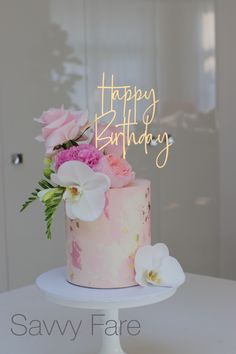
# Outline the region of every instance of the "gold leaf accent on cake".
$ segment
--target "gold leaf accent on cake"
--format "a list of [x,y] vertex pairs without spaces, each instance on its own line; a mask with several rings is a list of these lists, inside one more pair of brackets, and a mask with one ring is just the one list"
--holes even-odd
[[73,272],[71,273],[70,274],[70,280],[73,281],[75,277]]
[[140,236],[139,234],[135,234],[134,236],[133,234],[133,238],[135,242],[135,243],[134,247],[133,252],[131,252],[128,258],[128,267],[133,271],[135,271],[134,263],[135,261],[135,257],[136,253],[139,248],[140,240]]
[[78,229],[80,227],[79,222],[80,221],[76,221],[76,225]]
[[134,270],[134,255],[133,254],[129,256],[128,259],[128,267],[133,270]]
[[124,226],[121,231],[124,233],[128,233],[128,227],[126,226]]

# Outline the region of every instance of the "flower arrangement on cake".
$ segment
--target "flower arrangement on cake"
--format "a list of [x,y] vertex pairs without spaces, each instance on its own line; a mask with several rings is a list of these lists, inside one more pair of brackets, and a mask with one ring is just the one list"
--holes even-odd
[[[67,280],[72,283],[78,285],[97,288],[117,288],[138,285],[179,286],[184,282],[185,278],[182,268],[176,259],[169,256],[168,248],[163,244],[151,246],[150,217],[150,181],[136,179],[131,166],[122,156],[122,145],[117,138],[117,144],[102,144],[97,141],[94,130],[89,121],[87,112],[67,110],[62,107],[58,109],[51,109],[43,113],[41,117],[35,120],[42,125],[42,134],[36,139],[45,143],[44,177],[38,182],[38,186],[22,206],[21,211],[28,207],[32,202],[38,199],[42,202],[45,208],[46,235],[49,240],[52,236],[52,222],[59,205],[64,202],[66,218]],[[119,129],[115,126],[105,127],[107,134],[119,136]],[[95,131],[104,130],[104,125],[97,123]]]

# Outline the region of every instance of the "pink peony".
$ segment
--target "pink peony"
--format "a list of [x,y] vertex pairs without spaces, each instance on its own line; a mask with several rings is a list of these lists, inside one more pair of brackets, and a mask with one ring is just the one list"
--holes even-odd
[[[102,150],[101,151],[105,154],[110,154],[121,157],[122,156],[123,148],[123,144],[122,135],[120,135],[118,139],[118,145],[113,144],[109,144],[103,148],[102,149],[103,144],[104,146],[108,140],[102,140],[98,141],[98,145],[97,148]],[[104,138],[108,138],[111,137],[113,141],[117,133],[118,134],[122,132],[122,130],[121,129],[116,127],[113,125],[109,126],[106,130],[106,125],[104,124],[100,124],[99,122],[97,132],[97,136],[98,138],[101,134],[100,139]],[[95,134],[92,140],[91,143],[95,146],[96,146]]]
[[95,171],[104,173],[105,174],[110,178],[111,182],[111,188],[119,188],[124,187],[131,183],[134,180],[135,176],[134,172],[133,172],[131,167],[127,161],[119,157],[110,154],[102,157],[94,169]]
[[66,110],[62,107],[59,109],[51,109],[43,113],[41,117],[35,120],[42,124],[42,135],[36,138],[37,140],[45,142],[46,154],[52,154],[54,147],[67,141],[70,140],[76,139],[83,130],[84,127],[88,120],[87,112],[77,111],[77,112]]
[[73,161],[73,160],[82,162],[89,166],[89,167],[93,169],[98,163],[102,156],[102,153],[97,149],[93,146],[88,144],[81,144],[77,146],[74,146],[68,149],[62,150],[56,155],[55,162],[55,166],[56,170],[65,162],[69,161]]

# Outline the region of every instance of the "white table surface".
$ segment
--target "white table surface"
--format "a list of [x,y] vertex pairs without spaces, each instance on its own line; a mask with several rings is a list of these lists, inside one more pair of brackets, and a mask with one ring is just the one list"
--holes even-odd
[[[121,310],[121,319],[138,320],[141,324],[141,333],[134,338],[126,333],[120,338],[125,351],[130,354],[236,354],[236,282],[232,281],[196,275],[188,275],[186,283],[181,287],[173,297],[163,302],[148,306],[137,308]],[[95,330],[95,335],[91,336],[91,315],[98,312],[94,310],[89,311],[64,307],[46,301],[36,286],[34,285],[0,294],[0,354],[80,354],[95,353],[101,341],[99,330]],[[49,328],[52,323],[56,319],[62,328],[69,319],[75,328],[82,319],[81,329],[76,339],[72,341],[73,334],[69,326],[63,336],[59,333],[58,328],[54,327],[52,334],[48,335],[45,330],[43,320]],[[41,323],[42,335],[33,336],[28,333],[31,326]],[[24,324],[26,328],[13,324],[11,317],[16,314],[22,315],[14,318],[19,323]],[[23,336],[12,335],[11,329],[22,334],[27,331]],[[31,320],[36,320],[41,322],[34,322],[30,325]],[[24,323],[23,318],[27,318]]]

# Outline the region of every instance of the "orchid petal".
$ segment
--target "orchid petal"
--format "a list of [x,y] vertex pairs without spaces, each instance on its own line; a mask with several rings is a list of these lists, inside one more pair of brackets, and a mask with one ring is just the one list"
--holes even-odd
[[56,174],[51,174],[51,180],[56,184],[66,187],[73,187],[79,189],[79,193],[75,198],[66,190],[63,196],[66,206],[66,213],[69,218],[74,219],[80,219],[84,221],[92,221],[98,218],[103,212],[105,205],[105,194],[110,186],[110,179],[102,173],[96,173],[87,165],[79,161],[67,161],[60,166]]
[[75,214],[76,209],[75,204],[77,205],[78,202],[70,203],[72,202],[66,201],[65,204],[65,208],[67,217],[73,220],[77,219],[78,218],[76,212]]
[[163,258],[161,266],[159,270],[159,276],[161,280],[162,285],[174,287],[177,287],[183,284],[185,280],[185,275],[181,266],[177,260],[173,257],[169,256],[164,258]]
[[84,182],[83,188],[84,190],[89,191],[95,189],[100,189],[104,191],[105,192],[109,189],[111,184],[110,179],[108,176],[102,173],[95,173],[93,178],[85,183]]
[[142,273],[137,273],[135,277],[135,281],[140,285],[143,286],[147,286],[148,284],[144,276],[144,272]]
[[140,247],[137,251],[135,257],[135,267],[136,273],[142,273],[146,270],[148,270],[152,268],[152,247],[151,245],[147,245],[147,246]]
[[60,166],[57,172],[57,177],[53,176],[52,174],[52,178],[53,182],[56,179],[59,185],[64,186],[74,185],[75,184],[82,185],[88,181],[93,179],[94,178],[95,172],[89,167],[85,164],[79,161],[67,161]]
[[169,255],[169,251],[167,245],[160,243],[153,246],[150,245],[139,248],[135,256],[135,270],[136,274],[135,278],[137,283],[143,286],[162,286],[177,287],[184,283],[185,279],[185,275],[181,266],[177,260]]
[[65,187],[69,184],[63,183],[61,183],[63,182],[59,179],[57,174],[56,173],[52,173],[50,179],[54,184],[59,185]]
[[[97,189],[99,190],[88,191],[84,191],[81,197],[77,202],[71,203],[70,208],[71,215],[72,215],[76,216],[73,218],[79,219],[85,221],[92,221],[97,219],[102,213],[105,206],[105,193],[101,190]],[[67,203],[69,203],[68,200]]]
[[152,266],[154,269],[160,266],[161,262],[161,260],[165,257],[169,256],[169,250],[167,246],[163,243],[156,243],[152,248],[152,260],[153,264]]

